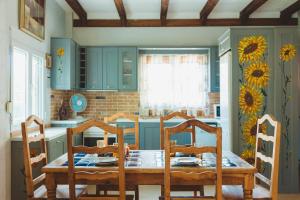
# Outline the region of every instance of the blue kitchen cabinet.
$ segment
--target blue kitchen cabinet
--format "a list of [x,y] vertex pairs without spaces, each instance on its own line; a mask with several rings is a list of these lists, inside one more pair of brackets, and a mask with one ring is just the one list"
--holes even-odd
[[215,47],[211,47],[210,50],[210,91],[213,92],[219,92],[220,90],[220,65],[218,53],[218,48],[217,46]]
[[117,90],[118,88],[118,66],[119,62],[118,61],[118,48],[112,47],[104,47],[103,50],[103,89],[106,90]]
[[51,87],[52,89],[61,90],[68,90],[75,89],[76,85],[75,81],[76,61],[76,44],[72,39],[64,38],[51,38],[51,53],[52,57],[51,80]]
[[118,49],[119,63],[119,83],[118,83],[120,92],[121,91],[136,91],[137,89],[137,48],[133,47],[123,47]]
[[96,47],[89,47],[87,48],[86,49],[87,53],[86,57],[87,61],[86,60],[87,70],[87,79],[86,88],[90,90],[99,90],[103,89],[102,74],[103,76],[102,57],[102,48]]
[[145,150],[159,150],[160,148],[160,130],[159,123],[155,122],[154,123],[146,122],[141,122],[139,123],[140,141],[140,149]]
[[[135,135],[133,134],[124,134],[124,142],[128,144],[135,144]],[[134,126],[134,122],[118,122],[117,125],[118,127],[125,128],[133,128]]]

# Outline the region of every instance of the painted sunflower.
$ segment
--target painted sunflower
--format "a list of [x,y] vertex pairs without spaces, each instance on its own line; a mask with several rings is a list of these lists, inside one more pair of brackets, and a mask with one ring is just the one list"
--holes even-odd
[[[257,125],[257,118],[256,116],[252,116],[252,117],[248,119],[248,120],[244,122],[243,127],[243,134],[247,144],[248,144],[254,147],[256,143]],[[259,132],[265,134],[266,134],[266,132],[267,128],[265,124],[262,124],[259,128]]]
[[247,37],[244,37],[241,41],[240,39],[238,51],[239,55],[239,62],[242,63],[246,62],[247,61],[252,61],[257,60],[263,55],[265,51],[267,46],[265,38],[262,36],[251,36]]
[[249,115],[255,114],[256,113],[261,109],[263,102],[263,97],[262,93],[258,90],[254,88],[247,85],[241,85],[240,89],[239,102],[240,108],[242,112],[243,113]]
[[294,45],[290,44],[285,44],[287,45],[282,46],[280,50],[280,59],[283,61],[287,62],[291,60],[295,57],[296,53],[296,49]]
[[255,160],[255,154],[254,150],[247,149],[243,151],[241,155],[241,157],[249,163],[252,164],[254,164]]
[[64,49],[65,48],[58,48],[56,52],[57,56],[61,56],[60,57],[64,56],[64,52],[65,54]]
[[253,85],[260,88],[262,87],[266,87],[268,85],[269,77],[269,65],[268,67],[267,63],[259,62],[257,63],[252,64],[245,69],[244,76],[246,81],[251,85]]

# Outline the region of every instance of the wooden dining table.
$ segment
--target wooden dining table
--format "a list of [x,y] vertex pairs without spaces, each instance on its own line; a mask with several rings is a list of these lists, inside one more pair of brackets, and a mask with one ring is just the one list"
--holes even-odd
[[[125,173],[126,185],[164,185],[164,150],[140,150],[138,151],[131,151],[130,154],[125,163]],[[254,186],[254,175],[257,171],[254,166],[252,166],[235,154],[229,151],[223,151],[223,155],[222,179],[223,185],[242,185],[244,190],[244,199],[252,199],[252,193]],[[56,188],[58,184],[68,184],[68,177],[67,154],[65,154],[43,167],[42,172],[46,174],[46,181],[45,183],[47,190],[48,199],[54,200],[56,195]],[[214,154],[203,154],[201,160],[202,164],[197,167],[191,167],[173,166],[172,169],[177,169],[189,171],[195,170],[200,171],[214,170],[214,166],[213,162],[214,158]],[[87,166],[85,166],[78,164],[77,168],[81,168],[86,171],[91,170],[107,170],[107,167],[100,167],[92,164],[98,157],[94,155],[82,159]],[[214,185],[214,181],[209,179],[195,182],[175,180],[170,184],[179,185]],[[113,182],[105,182],[105,184],[113,184]],[[77,183],[80,184],[89,184],[87,183]],[[94,182],[93,184],[99,184]],[[92,163],[88,164],[88,162]]]

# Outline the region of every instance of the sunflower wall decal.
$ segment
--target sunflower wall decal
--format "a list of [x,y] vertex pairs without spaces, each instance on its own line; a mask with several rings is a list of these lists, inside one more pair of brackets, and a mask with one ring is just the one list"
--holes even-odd
[[244,38],[240,41],[238,51],[239,55],[239,59],[240,63],[243,63],[249,61],[254,61],[260,59],[260,57],[262,57],[267,47],[265,38],[262,36],[250,36]]
[[[242,133],[244,143],[243,146],[243,150],[241,156],[243,158],[253,165],[254,162],[257,125],[257,119],[265,113],[266,109],[266,100],[267,96],[266,87],[268,86],[270,74],[270,70],[269,66],[266,61],[265,54],[267,48],[267,44],[266,40],[264,36],[258,35],[260,36],[251,36],[245,37],[240,40],[238,50],[240,72],[240,76],[239,83],[240,81],[239,104],[239,123],[240,129]],[[262,126],[259,129],[262,133],[266,133],[266,128]]]
[[64,48],[59,48],[56,50],[56,54],[59,58],[59,67],[58,65],[57,69],[60,73],[60,76],[63,72],[63,58],[65,54],[65,52]]
[[280,66],[281,64],[281,71],[283,83],[282,94],[283,94],[282,99],[281,111],[282,119],[282,132],[286,142],[286,163],[288,163],[289,155],[289,134],[290,122],[290,118],[287,112],[287,109],[289,101],[291,97],[288,93],[289,87],[290,89],[291,77],[291,73],[288,74],[286,71],[287,71],[285,64],[291,61],[295,58],[296,54],[296,49],[294,45],[292,44],[285,44],[280,48],[279,57],[281,61]]

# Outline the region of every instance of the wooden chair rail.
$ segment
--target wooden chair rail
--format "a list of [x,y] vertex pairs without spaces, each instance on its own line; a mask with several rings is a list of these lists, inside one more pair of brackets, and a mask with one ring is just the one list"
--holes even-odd
[[197,199],[206,200],[215,200],[215,197],[171,197],[171,200],[193,200]]
[[171,178],[175,178],[186,179],[188,181],[200,180],[207,179],[216,179],[216,172],[210,171],[206,171],[199,173],[190,172],[176,171],[171,171],[170,174]]
[[97,127],[104,130],[104,131],[109,133],[110,134],[115,134],[119,135],[119,132],[120,128],[114,127],[107,124],[101,121],[98,121],[94,119],[93,119],[84,123],[77,127],[71,129],[72,133],[75,134],[79,134],[83,132],[92,127]]
[[39,154],[38,156],[31,158],[30,159],[30,164],[33,165],[34,165],[44,160],[45,158],[46,160],[46,154],[44,153]]
[[193,116],[189,116],[181,112],[174,112],[168,115],[164,116],[163,117],[162,115],[161,120],[166,121],[171,119],[174,118],[179,117],[177,118],[182,118],[187,120],[188,119],[192,119],[195,117]]
[[34,190],[35,190],[45,183],[45,180],[46,176],[44,173],[34,179],[33,180]]
[[194,154],[211,153],[215,153],[217,152],[217,148],[215,147],[208,146],[202,147],[198,147],[190,146],[192,147],[181,146],[175,145],[177,146],[172,146],[170,147],[170,151],[171,153],[182,152],[180,153]]
[[31,126],[34,121],[36,124],[41,126],[42,125],[43,127],[44,123],[43,120],[42,120],[38,117],[34,115],[32,115],[27,118],[25,123],[27,127]]
[[29,142],[27,143],[37,142],[43,139],[45,139],[45,135],[44,134],[40,134],[36,136],[29,136],[27,141]]
[[260,152],[256,152],[256,157],[265,162],[267,162],[271,164],[272,166],[273,162],[273,158],[272,157],[268,157],[264,155]]
[[135,134],[135,128],[124,128],[123,131],[124,134]]
[[73,154],[74,153],[82,153],[93,154],[97,154],[114,153],[118,153],[118,147],[116,146],[112,146],[98,147],[94,146],[96,147],[77,146],[76,146],[72,147]]
[[271,184],[271,180],[266,177],[260,173],[256,173],[255,176],[257,178],[261,181],[262,181],[266,184],[270,186]]
[[269,136],[262,133],[257,133],[257,136],[256,137],[263,140],[267,142],[273,142],[273,144],[275,140],[274,136]]
[[88,197],[79,197],[78,200],[121,200],[120,197],[116,197],[118,196],[114,197],[101,197],[93,196],[95,197],[91,196],[86,196]]
[[73,174],[75,175],[75,179],[80,180],[84,180],[88,179],[90,181],[101,181],[114,179],[118,179],[119,175],[119,173],[118,171],[114,171],[98,172],[93,172],[81,171],[77,171]]

